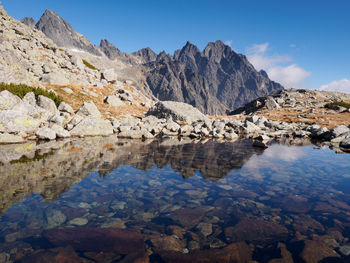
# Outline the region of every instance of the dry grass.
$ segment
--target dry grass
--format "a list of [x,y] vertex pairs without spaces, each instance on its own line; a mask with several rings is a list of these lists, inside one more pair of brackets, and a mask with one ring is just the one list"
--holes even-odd
[[[75,111],[79,109],[82,104],[87,101],[93,101],[105,119],[115,118],[119,119],[126,116],[141,117],[147,112],[148,108],[138,105],[124,105],[117,107],[112,106],[104,102],[106,96],[112,95],[116,92],[116,88],[114,84],[108,85],[101,89],[94,87],[86,87],[79,85],[75,85],[70,85],[65,86],[53,85],[48,85],[46,89],[53,89],[57,94],[63,98],[66,103],[70,104]],[[135,89],[133,87],[125,83],[123,89],[128,91],[132,91]],[[74,92],[72,94],[68,94],[62,89],[69,88]],[[88,94],[84,88],[98,95],[97,97]],[[133,98],[140,103],[143,99],[136,97]]]

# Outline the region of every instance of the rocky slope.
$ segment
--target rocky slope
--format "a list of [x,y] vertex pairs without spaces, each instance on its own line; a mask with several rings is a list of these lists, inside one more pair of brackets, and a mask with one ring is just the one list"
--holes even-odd
[[194,45],[188,42],[182,49],[175,52],[173,56],[163,53],[159,54],[156,60],[150,63],[144,65],[147,82],[154,95],[161,100],[170,100],[186,102],[196,107],[206,114],[224,114],[226,110],[242,106],[255,98],[278,92],[284,88],[281,85],[270,80],[265,72],[257,72],[249,62],[245,56],[235,53],[231,48],[219,40],[214,43],[209,43],[205,49],[201,51]]
[[75,31],[67,21],[62,18],[52,10],[46,10],[44,14],[43,14],[38,22],[35,26],[38,30],[42,31],[46,36],[54,41],[58,46],[63,47],[68,47],[75,48],[89,52],[95,55],[99,56],[101,55],[98,48],[91,44],[87,38],[81,34]]

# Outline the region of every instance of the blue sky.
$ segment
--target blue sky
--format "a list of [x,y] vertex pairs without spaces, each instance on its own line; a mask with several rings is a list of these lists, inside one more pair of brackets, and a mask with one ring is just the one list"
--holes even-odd
[[97,45],[102,38],[107,39],[124,52],[132,52],[144,47],[150,47],[157,52],[164,50],[169,53],[182,47],[188,40],[203,49],[208,42],[220,39],[231,45],[236,52],[246,54],[256,67],[265,69],[272,79],[279,81],[286,86],[310,88],[316,88],[328,84],[322,88],[345,89],[350,91],[350,14],[350,1],[342,0],[325,1],[321,0],[288,1],[284,0],[249,1],[241,0],[194,1],[188,0],[165,1],[151,0],[146,1],[128,0],[101,0],[97,1],[83,0],[62,0],[58,1],[38,0],[27,1],[21,0],[2,0],[3,5],[8,13],[18,20],[28,15],[38,20],[45,9],[51,9],[55,11],[70,23],[76,30],[84,35]]

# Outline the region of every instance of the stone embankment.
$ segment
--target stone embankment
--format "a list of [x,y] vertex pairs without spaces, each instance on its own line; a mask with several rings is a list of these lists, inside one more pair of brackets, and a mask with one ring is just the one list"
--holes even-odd
[[[254,146],[266,148],[270,143],[288,138],[296,143],[302,140],[313,139],[322,141],[338,152],[345,151],[350,152],[350,128],[345,125],[338,125],[331,129],[315,124],[300,122],[289,123],[275,120],[270,120],[262,116],[252,114],[239,119],[228,117],[219,119],[211,118],[203,114],[195,108],[185,103],[165,101],[156,103],[142,118],[111,119],[107,120],[103,118],[101,113],[92,101],[85,102],[75,113],[71,106],[63,101],[57,108],[54,102],[47,97],[39,96],[37,101],[33,93],[28,93],[22,100],[8,91],[1,91],[0,96],[0,143],[20,143],[30,140],[51,140],[75,136],[81,137],[88,136],[105,136],[115,134],[120,138],[141,139],[151,139],[155,137],[189,137],[193,139],[206,139],[210,138],[231,141],[240,138],[249,138],[253,140]],[[277,105],[279,104],[271,97],[269,103]]]

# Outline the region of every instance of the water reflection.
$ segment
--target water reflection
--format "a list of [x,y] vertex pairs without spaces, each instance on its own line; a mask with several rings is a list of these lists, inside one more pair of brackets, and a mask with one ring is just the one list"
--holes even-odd
[[191,177],[198,169],[205,179],[215,181],[223,177],[232,170],[240,168],[252,155],[262,151],[252,147],[250,142],[246,140],[238,141],[231,143],[216,143],[212,141],[194,143],[190,141],[180,141],[176,139],[171,139],[160,141],[143,142],[137,141],[122,141],[113,136],[106,138],[91,138],[62,141],[58,143],[52,142],[36,145],[32,143],[21,145],[8,145],[0,147],[0,162],[4,164],[0,165],[0,189],[4,189],[0,194],[0,213],[4,212],[12,203],[20,201],[23,197],[35,193],[40,193],[47,200],[54,200],[62,193],[68,190],[72,184],[80,181],[93,171],[98,171],[102,177],[122,165],[130,165],[141,170],[146,171],[156,165],[159,169],[170,165],[172,169],[178,172],[185,178]]
[[23,262],[56,261],[63,258],[70,262],[245,262],[253,260],[260,262],[317,262],[321,260],[336,262],[344,262],[350,258],[346,254],[350,234],[350,195],[344,186],[350,177],[350,155],[335,155],[331,150],[315,150],[311,147],[291,147],[275,144],[264,151],[253,148],[250,142],[245,140],[231,143],[176,141],[172,140],[148,142],[118,141],[115,137],[80,139],[29,146],[13,146],[9,148],[0,168],[2,216],[0,223],[0,257]]

